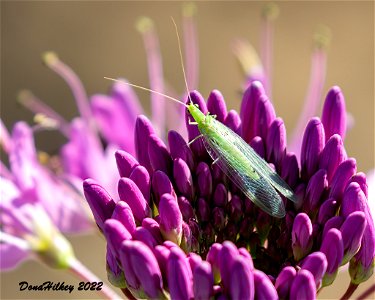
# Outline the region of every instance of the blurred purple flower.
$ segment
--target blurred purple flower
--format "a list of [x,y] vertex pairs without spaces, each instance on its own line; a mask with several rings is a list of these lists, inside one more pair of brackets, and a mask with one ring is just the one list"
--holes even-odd
[[[54,174],[39,162],[33,139],[33,129],[23,122],[17,122],[14,127],[10,136],[3,126],[3,132],[8,138],[2,141],[3,148],[8,154],[10,170],[2,163],[1,182],[1,207],[0,211],[2,236],[1,245],[2,268],[8,269],[14,267],[34,251],[38,253],[40,244],[44,239],[47,245],[66,240],[58,231],[66,233],[78,233],[87,231],[94,225],[91,221],[88,209],[82,194],[63,179]],[[65,246],[70,249],[70,244],[66,241]]]
[[[31,111],[52,123],[54,128],[60,131],[69,140],[60,150],[61,165],[64,173],[69,181],[74,184],[83,179],[91,178],[102,183],[111,193],[115,195],[117,171],[115,167],[113,155],[116,149],[121,149],[132,155],[136,154],[135,141],[133,134],[122,134],[126,132],[133,133],[136,126],[136,117],[144,112],[138,98],[131,87],[118,81],[127,81],[121,78],[112,85],[108,94],[95,94],[88,98],[83,84],[73,70],[67,65],[53,52],[46,52],[43,56],[44,63],[65,81],[71,90],[77,105],[80,116],[69,122],[28,91],[22,91],[19,95],[20,102]],[[161,56],[156,31],[151,20],[144,17],[139,19],[136,26],[143,37],[148,63],[150,87],[160,92],[166,91],[171,94],[176,94],[166,82],[163,74]],[[183,11],[184,41],[186,49],[187,77],[190,87],[196,88],[198,80],[198,44],[195,21],[195,4],[185,4]],[[158,134],[163,139],[167,128],[177,128],[184,135],[185,127],[180,125],[175,118],[166,118],[165,111],[171,114],[179,113],[182,117],[183,113],[180,107],[176,108],[168,102],[164,103],[164,98],[158,95],[151,94],[152,120]],[[146,168],[150,167],[141,160],[141,162]],[[47,127],[41,123],[42,127]],[[102,137],[104,145],[101,141]]]

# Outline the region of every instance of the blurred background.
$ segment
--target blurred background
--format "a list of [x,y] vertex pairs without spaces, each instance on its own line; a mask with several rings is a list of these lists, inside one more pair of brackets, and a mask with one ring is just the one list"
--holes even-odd
[[[181,30],[182,2],[107,2],[65,1],[59,2],[1,1],[1,117],[9,129],[16,120],[23,119],[32,124],[33,115],[22,107],[17,101],[17,92],[22,89],[28,89],[69,120],[78,114],[71,92],[63,80],[41,63],[41,53],[51,49],[79,75],[89,95],[106,92],[110,85],[103,77],[125,77],[131,82],[149,87],[146,57],[142,37],[135,28],[135,22],[141,15],[153,18],[160,41],[165,78],[181,94],[184,90],[184,86],[175,32],[170,17],[174,18]],[[356,158],[359,171],[365,172],[374,167],[374,2],[335,1],[301,2],[278,2],[281,13],[275,22],[273,74],[273,101],[277,115],[284,119],[288,134],[292,132],[301,110],[309,81],[313,35],[318,24],[325,24],[331,29],[332,39],[328,52],[328,66],[324,95],[333,84],[340,86],[345,96],[347,109],[354,117],[355,125],[346,136],[345,145],[349,156]],[[235,37],[243,37],[249,40],[255,48],[259,51],[261,24],[261,12],[265,2],[197,2],[197,24],[199,43],[200,65],[199,90],[205,98],[212,89],[219,89],[223,94],[230,109],[239,109],[241,98],[240,90],[244,82],[244,77],[229,46]],[[1,274],[1,298],[96,298],[96,294],[82,293],[27,293],[18,291],[18,282],[25,280],[30,282],[41,283],[47,280],[62,281],[78,286],[78,280],[63,272],[51,270],[35,262],[28,262],[15,271]],[[105,243],[97,233],[90,236],[71,237],[78,258],[100,277],[105,280]],[[54,154],[64,141],[63,137],[55,132],[43,132],[36,136],[37,148]],[[325,288],[318,296],[322,299],[341,297],[349,281],[345,273],[330,287]],[[137,91],[146,112],[150,112],[149,97],[147,93]],[[354,295],[358,295],[366,288],[364,283]]]

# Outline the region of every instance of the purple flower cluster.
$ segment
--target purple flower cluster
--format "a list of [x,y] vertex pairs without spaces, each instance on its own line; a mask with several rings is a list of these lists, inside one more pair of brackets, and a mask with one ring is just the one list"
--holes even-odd
[[[321,120],[316,117],[309,121],[303,136],[300,167],[295,154],[287,151],[285,125],[277,116],[259,81],[253,82],[244,94],[240,116],[234,110],[227,112],[225,101],[219,91],[213,91],[206,102],[196,90],[189,95],[204,113],[217,114],[217,119],[242,136],[263,158],[267,160],[292,188],[299,197],[298,205],[285,200],[287,215],[282,219],[275,219],[253,205],[210,159],[200,138],[189,145],[176,131],[170,131],[168,135],[169,149],[156,134],[150,122],[144,115],[137,118],[135,133],[136,158],[123,150],[116,153],[117,166],[121,177],[118,183],[119,202],[115,202],[105,189],[91,179],[84,182],[85,195],[97,223],[107,240],[107,268],[113,283],[136,297],[159,298],[169,294],[174,299],[207,299],[213,295],[227,298],[314,299],[318,288],[332,283],[340,266],[350,262],[350,273],[353,283],[358,284],[368,279],[373,272],[374,262],[374,224],[368,206],[366,176],[357,172],[355,159],[347,157],[342,138],[345,134],[345,102],[340,89],[334,86],[327,95]],[[190,141],[199,135],[197,127],[187,125]]]
[[[348,158],[343,144],[346,128],[346,113],[344,99],[339,87],[332,87],[326,98],[321,119],[314,117],[307,123],[303,138],[299,163],[296,154],[287,151],[285,124],[278,117],[260,82],[253,82],[244,93],[240,114],[233,110],[228,112],[223,96],[216,90],[210,94],[206,103],[201,95],[195,91],[190,93],[191,100],[198,105],[203,113],[215,114],[218,120],[240,135],[275,169],[297,194],[299,200],[297,204],[284,200],[287,213],[284,219],[273,218],[255,206],[211,160],[201,138],[188,145],[179,133],[170,130],[168,134],[168,147],[156,134],[151,122],[145,116],[138,116],[135,127],[135,157],[124,151],[116,151],[116,160],[120,178],[118,182],[119,202],[98,183],[90,179],[84,181],[84,192],[97,224],[107,241],[107,267],[109,279],[129,297],[149,298],[196,299],[208,299],[212,297],[223,299],[275,299],[279,298],[302,299],[314,299],[318,289],[332,283],[340,266],[350,262],[349,272],[353,283],[358,284],[371,277],[374,266],[374,224],[368,207],[366,176],[357,172],[355,159]],[[185,118],[190,142],[200,134],[197,127],[189,124],[189,115]]]

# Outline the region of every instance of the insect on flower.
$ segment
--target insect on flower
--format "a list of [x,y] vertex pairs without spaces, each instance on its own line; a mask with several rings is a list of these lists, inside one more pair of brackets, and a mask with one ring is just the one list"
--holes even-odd
[[[199,133],[201,134],[188,143],[190,144],[202,137],[205,148],[213,160],[213,164],[217,164],[230,180],[252,201],[265,212],[277,218],[281,218],[285,216],[285,209],[284,204],[278,192],[293,202],[297,202],[297,197],[285,181],[269,166],[267,162],[258,155],[253,148],[244,141],[239,135],[223,124],[215,119],[215,115],[205,114],[200,110],[198,105],[193,103],[189,95],[190,103],[186,104],[174,98],[159,92],[140,86],[131,83],[123,82],[125,84],[153,93],[163,96],[186,107],[188,111],[194,120],[188,124],[198,126]],[[176,31],[183,75],[187,91],[189,90],[186,78],[177,26],[172,18]],[[116,79],[105,77],[107,79],[116,81]]]

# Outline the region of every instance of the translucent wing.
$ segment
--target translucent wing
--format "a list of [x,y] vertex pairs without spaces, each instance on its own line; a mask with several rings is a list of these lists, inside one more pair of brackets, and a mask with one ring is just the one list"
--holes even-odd
[[267,162],[258,155],[244,140],[230,129],[221,123],[213,119],[211,121],[213,125],[212,127],[220,131],[220,135],[224,137],[234,147],[238,149],[238,151],[244,154],[257,173],[264,178],[285,197],[296,203],[298,200],[296,196],[287,183],[269,166]]
[[223,124],[210,117],[205,117],[210,119],[203,126],[199,126],[200,131],[204,136],[205,146],[209,154],[228,177],[240,188],[242,192],[261,208],[268,213],[276,217],[283,217],[285,213],[284,205],[276,189],[284,196],[295,202],[297,201],[296,196],[284,180],[269,166],[267,162],[257,155],[255,151],[239,136]]
[[[253,152],[255,151],[245,143],[247,145],[246,149],[239,148],[237,144],[237,138],[242,141],[242,139],[228,128],[214,120],[216,123],[220,124],[218,128],[215,123],[209,130],[208,134],[204,134],[204,143],[207,150],[210,155],[227,176],[230,180],[234,182],[245,195],[264,211],[273,216],[280,218],[285,216],[285,209],[281,198],[269,181],[269,179],[262,176],[255,166],[253,168],[251,161],[247,158],[249,149]],[[211,131],[213,127],[216,133]]]

